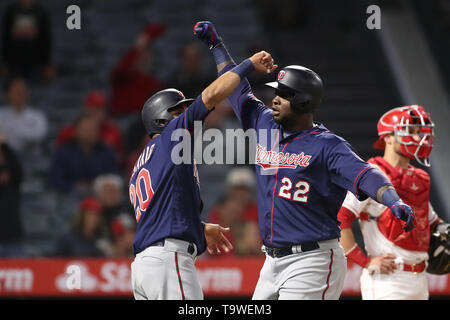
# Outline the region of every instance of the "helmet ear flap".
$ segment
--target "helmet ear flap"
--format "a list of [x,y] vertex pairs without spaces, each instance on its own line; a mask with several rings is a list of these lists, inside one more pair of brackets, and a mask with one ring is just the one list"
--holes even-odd
[[291,108],[294,112],[299,114],[306,113],[311,111],[310,105],[311,101],[309,100],[305,101],[301,98],[300,94],[296,93],[295,93],[294,97],[291,99],[290,104]]
[[295,93],[293,98],[292,98],[290,102],[291,108],[295,111],[301,107],[300,105],[302,104],[300,100],[299,94],[297,93]]

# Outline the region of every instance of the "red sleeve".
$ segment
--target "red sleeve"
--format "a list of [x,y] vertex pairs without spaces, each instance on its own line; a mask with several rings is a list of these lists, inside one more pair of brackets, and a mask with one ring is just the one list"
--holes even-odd
[[[370,260],[356,243],[353,248],[349,250],[346,254],[347,258],[364,268],[369,264]],[[340,221],[341,225],[340,224],[341,229],[347,228],[351,228],[352,223],[356,217],[354,213],[350,210],[342,206],[338,214],[338,220]]]
[[370,260],[364,253],[361,249],[356,243],[355,246],[350,250],[346,253],[347,258],[364,268],[369,264]]
[[337,216],[340,223],[340,228],[342,229],[347,228],[351,228],[352,222],[354,221],[356,217],[354,213],[348,209],[343,206],[342,206],[339,212],[338,211],[338,216]]
[[112,122],[106,121],[102,124],[101,130],[101,134],[104,141],[108,144],[112,145],[116,150],[119,154],[123,154],[124,149],[123,148],[123,143],[122,134],[118,127],[113,124]]

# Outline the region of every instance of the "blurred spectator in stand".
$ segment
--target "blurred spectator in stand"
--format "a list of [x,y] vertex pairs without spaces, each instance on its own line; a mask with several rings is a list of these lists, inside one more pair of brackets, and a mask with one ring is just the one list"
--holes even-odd
[[116,155],[114,150],[100,140],[100,126],[98,120],[90,114],[83,114],[77,120],[75,124],[75,135],[74,139],[56,148],[53,154],[51,168],[49,176],[51,186],[61,193],[68,193],[74,190],[79,194],[83,194],[91,191],[93,181],[97,176],[107,173],[118,173],[118,165]]
[[257,204],[255,200],[256,177],[253,171],[247,167],[243,166],[241,167],[233,168],[229,173],[226,180],[226,184],[228,189],[228,197],[236,200],[241,204],[243,208],[242,219],[248,221],[258,221],[258,215]]
[[[241,203],[239,203],[236,199],[225,197],[220,199],[216,205],[212,209],[209,215],[209,222],[211,223],[218,224],[225,227],[230,227],[231,231],[224,234],[231,243],[236,247],[236,243],[235,241],[237,228],[241,222],[242,214],[244,209]],[[235,249],[231,249],[228,253],[224,252],[220,255],[216,256],[209,256],[209,258],[221,258],[233,256],[235,255]]]
[[133,251],[133,247],[132,247],[136,229],[136,222],[130,215],[126,214],[121,214],[112,221],[111,226],[112,233],[113,239],[113,258],[130,258],[134,257]]
[[[198,164],[197,167],[199,174],[201,178],[201,186],[203,197],[204,208],[203,212],[207,213],[211,211],[217,199],[217,194],[225,194],[227,190],[227,186],[224,183],[230,170],[230,166],[215,163],[211,164],[206,164],[205,162],[202,164]],[[227,100],[224,100],[217,104],[213,112],[211,112],[205,120],[204,127],[204,131],[211,128],[220,130],[225,137],[226,130],[238,129],[241,130],[241,126],[239,121],[235,115],[231,106]],[[247,153],[240,149],[240,143],[234,142],[234,150],[231,148],[229,143],[224,143],[222,151],[222,154],[229,156],[234,154],[234,159],[232,163],[241,164],[237,162],[238,155],[245,155],[247,158]],[[245,143],[246,145],[249,139],[245,139]]]
[[[95,117],[100,124],[100,137],[103,142],[111,146],[116,150],[119,161],[122,162],[124,150],[122,132],[112,119],[108,118],[106,104],[106,97],[104,93],[100,91],[92,90],[94,91],[89,92],[84,102],[84,112]],[[73,123],[71,123],[60,130],[56,139],[56,145],[58,146],[66,142],[73,140],[75,135],[75,127]]]
[[23,255],[24,251],[21,243],[23,234],[22,223],[20,217],[20,187],[22,179],[22,169],[19,161],[11,148],[4,142],[0,135],[0,257],[19,257]]
[[236,129],[240,125],[239,121],[236,117],[231,106],[227,100],[223,100],[214,108],[214,112],[211,112],[205,120],[204,125],[206,129],[212,128],[216,128],[220,130],[225,134],[226,130],[231,128]]
[[48,126],[47,119],[44,113],[29,106],[28,101],[29,96],[27,83],[24,78],[17,77],[7,80],[5,86],[5,92],[8,103],[8,105],[0,108],[0,132],[4,137],[5,141],[17,152],[20,158],[25,154],[29,155],[33,152],[38,151],[38,147],[45,137],[48,130]]
[[57,242],[55,248],[54,255],[58,257],[102,257],[110,255],[112,246],[111,244],[102,233],[101,224],[102,226],[102,208],[98,201],[93,197],[86,197],[81,201],[78,212],[75,216],[72,228],[65,234],[60,237]]
[[111,77],[112,89],[111,114],[114,116],[128,115],[134,113],[138,113],[147,99],[154,93],[160,90],[162,87],[160,80],[151,74],[152,56],[150,46],[154,40],[162,35],[166,29],[163,26],[154,24],[149,24],[140,32],[133,47],[126,53],[122,59],[114,69]]
[[121,176],[116,174],[103,174],[96,178],[93,183],[93,189],[96,196],[103,208],[103,212],[104,224],[109,227],[112,221],[121,214],[127,214],[134,220],[134,214],[131,207],[127,201],[125,204],[124,193],[124,182]]
[[204,71],[205,60],[202,56],[197,42],[190,42],[182,47],[180,59],[180,66],[174,73],[168,82],[166,86],[181,90],[185,95],[187,97],[194,98],[198,96],[205,87],[213,81],[215,77],[208,73]]
[[256,256],[263,255],[262,250],[261,252],[262,243],[259,231],[258,223],[253,220],[249,220],[245,221],[245,219],[238,227],[236,231],[236,255],[243,256]]
[[[234,241],[236,249],[241,245],[237,243],[240,226],[244,223],[253,223],[257,225],[257,204],[254,199],[255,188],[256,184],[254,173],[248,167],[238,167],[231,170],[228,175],[226,180],[227,188],[227,193],[212,209],[209,214],[209,222],[219,224],[225,227],[230,227],[232,231],[225,234],[230,241]],[[222,254],[222,256],[228,256],[235,255],[237,251],[233,250],[231,252]]]
[[130,179],[131,177],[134,166],[139,156],[148,143],[151,139],[147,133],[145,133],[145,134],[140,140],[140,142],[139,147],[129,153],[126,159],[125,167],[125,171],[127,179]]
[[3,15],[2,36],[2,55],[3,71],[8,75],[18,74],[28,79],[37,80],[43,79],[48,80],[52,79],[55,75],[55,69],[52,65],[51,58],[51,33],[49,17],[45,9],[39,4],[32,0],[17,0],[8,7]]

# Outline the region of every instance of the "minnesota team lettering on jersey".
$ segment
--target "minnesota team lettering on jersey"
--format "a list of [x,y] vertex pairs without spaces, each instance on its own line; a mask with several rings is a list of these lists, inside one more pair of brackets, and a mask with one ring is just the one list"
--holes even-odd
[[[284,247],[314,241],[320,241],[339,238],[340,231],[337,215],[348,189],[361,199],[366,199],[366,195],[358,190],[359,179],[366,170],[372,170],[368,164],[358,157],[352,147],[342,138],[334,134],[318,122],[312,129],[294,133],[286,133],[280,125],[273,120],[272,113],[262,102],[254,97],[247,79],[242,79],[240,85],[228,99],[244,129],[255,128],[258,133],[260,129],[277,129],[278,133],[275,139],[269,135],[265,137],[257,136],[256,167],[258,190],[258,214],[261,237],[265,245],[273,247]],[[262,145],[260,141],[267,141],[269,146],[276,146],[275,149]],[[232,63],[223,69],[222,74],[233,67]],[[271,169],[274,174],[267,174]]]
[[302,152],[299,154],[292,153],[294,154],[272,151],[267,151],[266,148],[258,144],[256,154],[256,164],[260,166],[265,170],[267,169],[280,168],[287,168],[294,169],[298,166],[305,167],[309,165],[310,155],[306,155]]

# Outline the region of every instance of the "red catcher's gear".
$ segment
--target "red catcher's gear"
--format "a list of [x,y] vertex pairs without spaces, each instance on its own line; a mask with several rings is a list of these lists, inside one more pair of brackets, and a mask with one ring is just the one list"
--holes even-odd
[[368,160],[369,163],[376,164],[388,177],[400,197],[404,202],[412,207],[416,216],[416,228],[409,232],[405,232],[402,228],[404,222],[396,218],[388,207],[377,219],[378,228],[385,237],[396,245],[408,250],[419,251],[428,251],[430,240],[429,211],[429,202],[430,180],[429,176],[425,171],[409,165],[408,169],[396,168],[392,167],[388,162],[381,157],[376,157]]
[[403,155],[411,159],[415,159],[422,165],[429,167],[430,165],[429,158],[432,148],[434,137],[434,124],[431,119],[431,115],[425,111],[423,106],[413,105],[411,106],[406,106],[393,109],[387,112],[379,119],[377,127],[379,138],[374,144],[374,148],[383,150],[385,147],[384,137],[389,134],[394,134],[396,141],[402,144],[400,148]]

